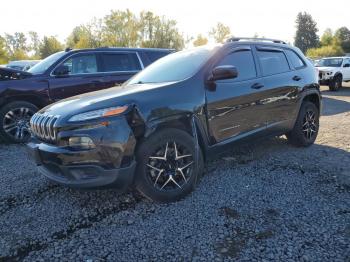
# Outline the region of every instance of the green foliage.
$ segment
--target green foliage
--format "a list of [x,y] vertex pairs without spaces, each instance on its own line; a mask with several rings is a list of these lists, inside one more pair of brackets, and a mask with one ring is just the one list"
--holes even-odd
[[8,62],[8,55],[6,49],[5,43],[5,39],[0,36],[0,64],[4,64]]
[[208,39],[200,34],[199,34],[195,40],[193,41],[193,45],[195,46],[199,46],[206,45],[208,43]]
[[327,28],[321,37],[321,41],[320,42],[321,46],[328,46],[332,44],[334,40],[334,36],[332,31],[329,27],[328,30]]
[[217,24],[214,28],[213,27],[209,33],[210,36],[218,43],[222,43],[230,36],[231,32],[229,26],[227,26],[222,23],[217,23]]
[[319,43],[319,38],[317,34],[318,30],[317,28],[317,24],[313,19],[311,15],[305,12],[303,13],[299,12],[297,16],[296,23],[296,28],[297,28],[294,45],[298,47],[301,51],[305,53],[308,49],[318,47]]
[[345,53],[350,53],[350,30],[346,27],[341,27],[335,32],[335,36],[338,40]]
[[319,48],[312,48],[307,50],[307,56],[313,58],[329,57],[334,56],[343,56],[344,54],[344,52],[340,45],[336,45],[332,44],[334,45],[323,46]]
[[39,51],[41,58],[45,58],[50,55],[59,51],[61,51],[63,50],[63,46],[54,36],[46,37],[46,35],[43,39],[42,43],[40,45]]
[[164,17],[158,16],[151,12],[142,11],[138,16],[134,14],[129,10],[124,11],[116,10],[118,11],[113,11],[102,19],[96,20],[89,24],[76,27],[69,36],[67,40],[67,46],[75,48],[91,48],[104,46],[137,47],[150,47],[167,48],[182,49],[184,46],[184,38],[177,28],[177,24],[175,20],[169,20]]

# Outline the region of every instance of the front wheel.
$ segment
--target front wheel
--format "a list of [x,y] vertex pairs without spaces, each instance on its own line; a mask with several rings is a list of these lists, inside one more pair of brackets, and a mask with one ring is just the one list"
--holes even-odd
[[36,106],[30,103],[22,101],[18,101],[16,102],[12,102],[6,105],[0,109],[0,138],[6,142],[15,143],[22,143],[27,142],[30,137],[29,123],[30,119],[38,109]]
[[161,130],[157,132],[142,142],[137,151],[137,166],[135,182],[136,189],[148,198],[157,202],[170,202],[179,200],[191,192],[196,185],[197,179],[202,171],[203,161],[201,150],[198,153],[198,157],[196,157],[196,142],[193,137],[184,131],[170,128]]
[[293,145],[307,147],[314,143],[316,139],[318,133],[319,127],[319,111],[317,107],[312,103],[307,101],[302,104],[299,114],[292,131],[286,134],[287,138]]
[[329,86],[330,91],[338,91],[342,86],[342,77],[339,75],[335,77],[330,81]]

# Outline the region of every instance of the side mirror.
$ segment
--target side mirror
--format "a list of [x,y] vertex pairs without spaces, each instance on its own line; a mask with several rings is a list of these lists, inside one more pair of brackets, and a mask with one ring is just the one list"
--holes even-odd
[[225,65],[221,66],[218,66],[213,69],[211,77],[208,79],[211,81],[221,80],[228,79],[232,79],[237,77],[238,76],[238,72],[236,67],[229,65]]
[[54,75],[60,77],[69,75],[70,69],[69,71],[69,67],[64,65],[61,65],[57,67],[54,72]]
[[346,65],[345,63],[343,67],[350,67],[350,64],[348,62]]

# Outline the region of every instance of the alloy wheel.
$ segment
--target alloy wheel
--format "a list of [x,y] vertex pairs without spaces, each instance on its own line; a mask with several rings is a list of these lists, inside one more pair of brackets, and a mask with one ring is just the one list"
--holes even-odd
[[185,146],[179,143],[172,141],[165,144],[161,146],[150,156],[148,160],[147,167],[148,176],[150,180],[155,188],[161,191],[169,191],[181,189],[185,186],[190,179],[193,174],[193,157],[189,149]]
[[8,136],[19,142],[23,142],[24,141],[30,137],[30,126],[29,122],[31,117],[34,115],[34,111],[28,108],[24,107],[20,107],[18,108],[12,109],[6,113],[3,119],[3,129]]
[[305,115],[302,127],[302,130],[304,135],[308,140],[312,139],[315,134],[316,136],[317,130],[317,125],[318,125],[316,121],[316,113],[312,111],[307,111]]

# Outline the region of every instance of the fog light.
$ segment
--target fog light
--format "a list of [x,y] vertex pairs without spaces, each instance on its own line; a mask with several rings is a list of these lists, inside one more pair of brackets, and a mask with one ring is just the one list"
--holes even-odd
[[88,137],[70,137],[68,141],[69,145],[69,146],[82,149],[91,149],[95,148],[95,145],[92,140]]

